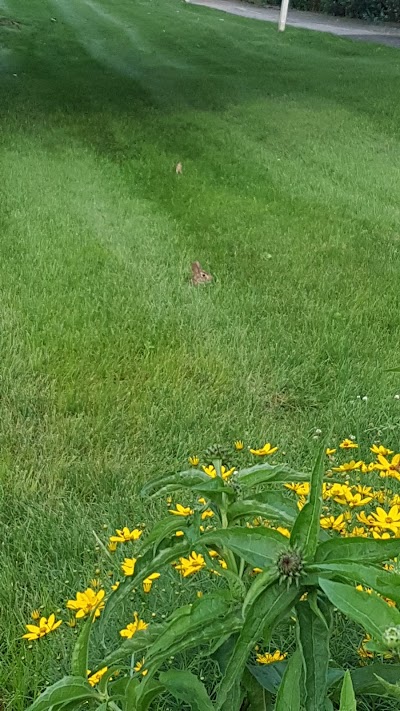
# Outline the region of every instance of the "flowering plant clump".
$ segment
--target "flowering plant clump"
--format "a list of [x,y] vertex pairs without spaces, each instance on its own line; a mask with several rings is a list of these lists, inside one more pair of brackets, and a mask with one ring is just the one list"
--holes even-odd
[[[400,478],[400,455],[380,443],[372,444],[370,461],[349,458],[350,452],[359,456],[363,449],[349,436],[335,446],[322,446],[311,472],[300,472],[273,460],[279,449],[270,443],[246,451],[243,440],[234,441],[231,452],[219,444],[209,449],[205,462],[194,454],[189,457],[190,469],[153,480],[142,490],[146,499],[166,497],[166,515],[147,532],[142,525],[121,527],[101,545],[109,559],[115,560],[119,579],[104,585],[96,578],[65,605],[75,614],[69,624],[82,625],[72,656],[71,674],[52,685],[30,706],[30,711],[96,709],[103,711],[145,711],[165,693],[174,696],[179,704],[205,711],[242,711],[274,706],[275,711],[331,709],[338,703],[343,711],[356,711],[353,685],[359,694],[374,688],[374,693],[400,698],[400,665],[396,661],[400,653],[400,574],[395,571],[400,550],[400,497],[390,486]],[[335,614],[340,614],[363,628],[358,654],[362,667],[345,672],[331,658],[330,642]],[[148,622],[147,596],[161,584],[185,584],[193,595],[191,603],[173,609],[162,623]],[[36,610],[24,636],[30,642],[40,640],[62,624],[52,613],[47,619]],[[200,678],[187,668],[188,654],[202,659],[212,657],[221,670],[214,678]],[[102,639],[114,640],[96,664],[89,660],[94,627]],[[272,644],[277,625],[297,630],[286,647]],[[142,599],[144,612],[132,611],[123,619],[125,603]],[[250,455],[258,463],[245,464]]]

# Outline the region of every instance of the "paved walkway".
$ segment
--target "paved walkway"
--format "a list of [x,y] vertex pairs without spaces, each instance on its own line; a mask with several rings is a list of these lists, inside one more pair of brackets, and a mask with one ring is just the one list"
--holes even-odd
[[[321,14],[293,10],[289,9],[287,24],[295,27],[331,33],[351,39],[384,44],[400,48],[400,26],[389,24],[375,24],[344,18],[339,18]],[[186,0],[186,2],[197,5],[202,5],[229,13],[255,19],[278,23],[279,9],[274,7],[259,7],[242,2],[231,0]]]

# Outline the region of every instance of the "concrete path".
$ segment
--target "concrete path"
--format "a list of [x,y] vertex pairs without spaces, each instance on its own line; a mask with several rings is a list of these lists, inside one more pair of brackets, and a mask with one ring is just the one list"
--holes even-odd
[[[289,10],[287,24],[295,27],[330,33],[351,39],[379,43],[400,48],[400,26],[389,24],[375,24],[344,18],[339,18],[321,14],[293,10]],[[205,6],[229,13],[249,18],[278,23],[279,9],[275,7],[259,7],[242,2],[231,0],[185,0],[192,4]]]

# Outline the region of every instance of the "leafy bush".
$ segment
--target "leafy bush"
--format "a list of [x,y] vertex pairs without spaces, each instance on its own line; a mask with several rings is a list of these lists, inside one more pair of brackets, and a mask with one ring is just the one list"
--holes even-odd
[[[333,15],[352,17],[367,20],[375,20],[396,22],[400,22],[400,0],[292,0],[291,5],[294,9],[311,11],[316,12],[322,12]],[[271,4],[270,0],[260,3],[267,5]],[[280,4],[277,0],[273,0],[272,4]]]
[[[109,556],[117,547],[135,546],[135,556],[124,558],[121,566],[126,578],[105,598],[105,591],[89,588],[66,603],[78,620],[86,617],[73,651],[70,674],[46,689],[30,707],[28,711],[67,711],[87,708],[99,711],[144,711],[166,693],[197,711],[259,710],[275,701],[275,711],[330,710],[338,703],[343,711],[356,709],[355,694],[379,694],[400,699],[400,664],[395,663],[400,647],[400,576],[392,567],[400,548],[400,499],[386,488],[386,482],[400,478],[400,455],[374,444],[375,461],[334,462],[335,449],[321,449],[311,474],[298,472],[283,464],[259,464],[245,468],[227,467],[224,449],[216,446],[207,453],[213,464],[198,468],[198,458],[191,458],[192,469],[161,477],[145,487],[143,494],[150,500],[185,491],[190,499],[182,504],[169,502],[169,516],[160,520],[146,536],[140,528],[119,530],[109,539]],[[108,637],[110,627],[121,626],[119,609],[138,589],[147,594],[167,570],[187,581],[206,575],[206,590],[192,589],[192,602],[178,607],[161,623],[146,624],[135,612],[132,621],[119,631],[124,642],[116,646]],[[364,629],[366,636],[359,653],[367,665],[347,671],[332,663],[330,647],[335,610]],[[274,632],[282,625],[295,628],[295,642],[289,656],[269,647]],[[52,614],[26,627],[29,642],[54,632],[60,625]],[[216,673],[201,679],[190,668],[190,654],[214,662]],[[361,476],[376,471],[385,488],[377,490],[359,483],[350,484],[349,476]],[[88,672],[90,641],[95,629],[103,653],[92,671]],[[262,458],[273,455],[277,449],[268,444],[252,453]],[[358,446],[351,438],[341,442],[340,449],[355,451]],[[326,456],[332,465],[324,477]],[[390,501],[390,510],[374,505]]]

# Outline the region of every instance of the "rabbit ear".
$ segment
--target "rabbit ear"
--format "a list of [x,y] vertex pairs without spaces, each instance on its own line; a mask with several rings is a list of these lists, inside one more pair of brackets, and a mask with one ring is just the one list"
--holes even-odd
[[199,262],[197,261],[196,261],[192,263],[192,272],[195,274],[200,274],[201,272],[201,266]]

